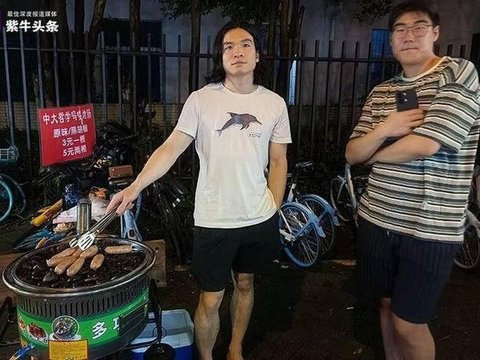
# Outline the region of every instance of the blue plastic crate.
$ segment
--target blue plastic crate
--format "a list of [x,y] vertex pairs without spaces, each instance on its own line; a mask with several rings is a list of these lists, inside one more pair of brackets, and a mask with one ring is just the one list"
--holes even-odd
[[[175,360],[191,360],[193,356],[194,330],[194,326],[189,314],[185,309],[178,309],[176,310],[166,310],[162,312],[162,343],[170,344],[175,350]],[[157,330],[155,322],[149,322],[140,335],[131,342],[132,345],[155,340],[157,336]],[[147,347],[132,350],[134,360],[143,360],[143,355],[147,349]],[[154,320],[154,314],[149,312],[149,319]]]

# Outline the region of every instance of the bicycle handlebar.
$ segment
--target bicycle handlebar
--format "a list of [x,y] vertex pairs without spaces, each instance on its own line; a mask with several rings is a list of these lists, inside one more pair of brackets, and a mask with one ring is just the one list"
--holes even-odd
[[312,161],[304,161],[306,162],[301,162],[296,164],[295,167],[297,169],[302,169],[313,166],[314,164],[314,162]]

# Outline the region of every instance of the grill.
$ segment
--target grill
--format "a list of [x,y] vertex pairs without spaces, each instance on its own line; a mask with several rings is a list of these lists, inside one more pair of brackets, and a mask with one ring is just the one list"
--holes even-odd
[[140,252],[145,255],[143,262],[135,269],[124,275],[101,284],[74,288],[50,288],[29,284],[19,278],[16,270],[23,264],[47,249],[38,249],[24,255],[6,267],[3,273],[3,282],[18,296],[17,321],[22,345],[31,344],[35,346],[31,354],[42,359],[48,359],[53,350],[67,354],[75,353],[80,358],[96,359],[116,352],[140,334],[147,320],[148,304],[148,273],[155,261],[155,252],[143,243],[125,239],[104,238],[98,241],[100,247],[102,241],[117,245],[133,244],[133,252]]

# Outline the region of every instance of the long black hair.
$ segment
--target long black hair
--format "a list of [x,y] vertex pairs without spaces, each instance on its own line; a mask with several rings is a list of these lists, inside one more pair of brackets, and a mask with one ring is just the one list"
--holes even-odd
[[261,45],[257,33],[251,24],[243,22],[232,21],[223,26],[223,27],[217,34],[213,46],[213,68],[209,74],[205,76],[206,83],[216,83],[223,82],[227,76],[224,68],[222,59],[223,57],[223,42],[225,34],[231,30],[239,28],[248,32],[253,38],[255,49],[259,56],[259,60],[256,64],[254,71],[254,76],[253,83],[259,85],[263,85],[265,71],[261,56]]

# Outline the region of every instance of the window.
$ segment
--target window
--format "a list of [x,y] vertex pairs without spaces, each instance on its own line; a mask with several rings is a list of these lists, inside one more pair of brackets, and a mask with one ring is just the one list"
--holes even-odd
[[[383,29],[373,29],[371,35],[371,59],[376,60],[380,60],[384,58],[392,58],[392,52],[389,40],[390,34],[389,30]],[[374,62],[370,65],[370,79],[369,83],[371,88],[383,81],[387,78],[392,76],[393,72],[390,68],[386,68],[384,64],[380,61]]]

